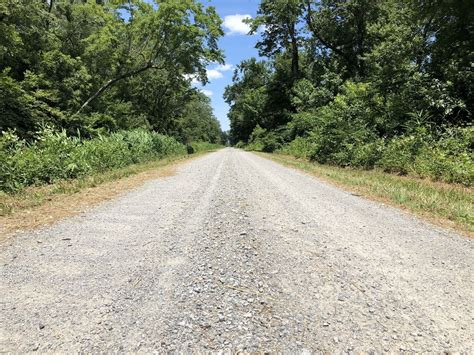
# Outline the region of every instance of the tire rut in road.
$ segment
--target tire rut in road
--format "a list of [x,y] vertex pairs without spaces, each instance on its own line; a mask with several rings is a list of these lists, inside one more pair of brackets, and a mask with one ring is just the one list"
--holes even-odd
[[239,167],[235,166],[236,162],[231,156],[225,163],[222,175],[214,194],[201,231],[196,237],[188,254],[189,261],[176,276],[177,284],[184,286],[175,288],[176,307],[172,319],[167,321],[170,325],[168,332],[177,331],[176,336],[163,336],[171,341],[162,345],[168,350],[182,350],[203,349],[210,350],[231,349],[239,351],[252,351],[268,349],[275,341],[271,329],[274,325],[276,319],[272,309],[273,296],[279,293],[277,285],[273,284],[265,263],[265,246],[262,246],[251,217],[248,213],[249,198],[247,188],[235,174]]

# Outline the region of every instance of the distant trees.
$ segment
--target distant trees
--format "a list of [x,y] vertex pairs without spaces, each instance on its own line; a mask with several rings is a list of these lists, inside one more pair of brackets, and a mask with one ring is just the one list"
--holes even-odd
[[221,142],[221,132],[220,125],[213,113],[210,103],[210,99],[202,93],[196,93],[195,98],[191,100],[185,105],[182,117],[177,126],[178,131],[176,135],[181,138],[182,141],[187,143],[197,141],[203,141],[215,144]]
[[267,98],[266,95],[266,88],[270,74],[270,69],[266,63],[257,61],[253,58],[239,64],[236,69],[233,78],[234,84],[226,88],[224,95],[225,100],[231,107],[229,114],[231,125],[230,137],[233,144],[240,140],[247,141],[252,131],[256,125],[260,124],[264,117]]
[[[50,1],[5,0],[0,3],[0,131],[15,129],[21,137],[30,138],[44,124],[66,129],[70,134],[89,136],[102,132],[140,127],[144,127],[164,133],[179,134],[184,141],[192,136],[211,137],[221,134],[215,132],[217,124],[207,101],[191,87],[188,74],[207,82],[205,67],[212,62],[222,62],[223,56],[217,45],[218,38],[222,36],[221,21],[213,7],[206,7],[198,0],[162,0],[152,3],[141,0],[75,1],[58,0]],[[189,105],[207,106],[196,127],[207,127],[210,131],[205,134],[196,132],[190,133],[186,115],[190,114]]]

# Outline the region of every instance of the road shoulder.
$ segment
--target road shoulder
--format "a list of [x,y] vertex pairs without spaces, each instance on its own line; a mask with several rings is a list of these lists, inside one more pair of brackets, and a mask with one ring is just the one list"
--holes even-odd
[[101,203],[115,198],[141,186],[147,181],[174,175],[180,166],[207,153],[205,152],[194,155],[172,157],[146,163],[138,164],[96,175],[73,180],[63,181],[53,184],[29,188],[20,193],[12,195],[0,195],[0,243],[4,242],[20,231],[32,230],[55,223],[65,218],[79,214]]
[[467,237],[474,238],[474,189],[458,185],[432,182],[425,180],[390,174],[372,170],[367,171],[347,168],[347,169],[313,163],[282,154],[256,153],[258,156],[269,159],[284,166],[296,169],[358,196],[386,204],[417,216],[425,221],[444,228],[450,229]]

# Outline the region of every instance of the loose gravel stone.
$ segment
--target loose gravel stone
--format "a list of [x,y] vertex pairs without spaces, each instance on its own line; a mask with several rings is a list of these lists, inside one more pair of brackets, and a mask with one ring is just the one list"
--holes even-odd
[[35,232],[20,233],[1,249],[0,351],[5,352],[160,352],[294,352],[308,354],[314,352],[452,352],[473,353],[473,240],[424,223],[403,212],[337,189],[302,173],[249,153],[229,148],[194,160],[181,168],[176,175],[148,182],[142,187],[80,215]]

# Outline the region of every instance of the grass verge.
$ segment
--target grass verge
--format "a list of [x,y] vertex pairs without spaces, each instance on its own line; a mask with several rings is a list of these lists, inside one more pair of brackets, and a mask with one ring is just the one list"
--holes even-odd
[[390,174],[375,170],[370,171],[322,165],[295,158],[291,156],[280,154],[256,153],[262,156],[287,166],[299,169],[341,188],[358,194],[364,197],[389,204],[411,212],[434,224],[453,229],[467,236],[474,237],[474,189],[458,185],[432,182],[425,180]]
[[12,194],[0,193],[0,241],[5,239],[16,231],[23,230],[29,230],[53,223],[63,218],[80,213],[99,203],[113,198],[125,192],[142,185],[145,181],[156,178],[173,175],[180,164],[208,152],[201,152],[191,155],[181,155],[144,163],[131,165],[117,169],[76,179],[59,181],[51,185],[33,186]]

